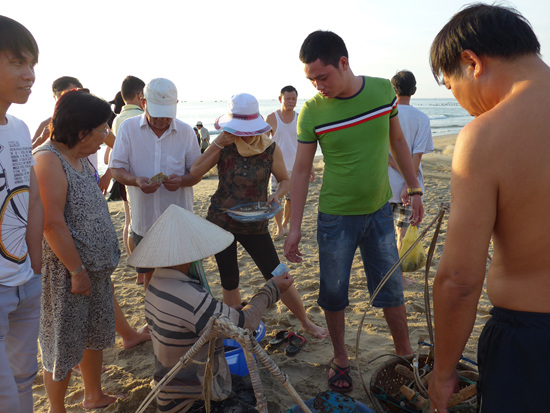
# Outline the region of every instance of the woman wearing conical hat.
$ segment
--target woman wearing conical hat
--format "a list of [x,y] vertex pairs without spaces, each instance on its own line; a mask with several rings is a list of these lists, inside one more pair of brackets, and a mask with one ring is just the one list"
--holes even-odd
[[[237,310],[215,299],[210,293],[207,286],[195,271],[194,262],[212,255],[226,248],[233,240],[232,234],[180,207],[171,204],[153,225],[128,259],[130,265],[155,269],[145,297],[145,313],[152,340],[155,357],[155,372],[154,379],[157,383],[178,363],[180,359],[195,343],[206,329],[209,319],[216,314],[223,314],[239,327],[253,330],[257,328],[265,309],[274,303],[292,285],[293,279],[287,272],[267,282],[243,309]],[[206,363],[200,364],[191,363],[179,372],[175,378],[164,387],[157,397],[158,409],[163,412],[173,412],[200,411],[204,403],[203,387]],[[231,377],[221,337],[216,343],[211,400],[224,402],[216,406],[223,411],[228,411],[230,406],[239,405],[242,412],[257,411],[236,397],[231,397]],[[195,358],[205,363],[208,357],[208,346],[203,346]]]

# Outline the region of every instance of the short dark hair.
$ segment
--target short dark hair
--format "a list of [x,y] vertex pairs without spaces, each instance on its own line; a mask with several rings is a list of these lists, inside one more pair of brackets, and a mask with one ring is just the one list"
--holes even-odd
[[391,82],[392,86],[393,86],[397,96],[411,96],[415,93],[416,89],[416,80],[414,75],[411,71],[403,70],[398,72],[392,77]]
[[142,80],[136,77],[132,76],[127,76],[122,83],[121,90],[122,96],[125,102],[135,98],[139,93],[143,91],[145,84]]
[[294,86],[289,85],[284,87],[283,87],[280,92],[280,94],[281,98],[284,94],[285,93],[295,92],[298,97],[298,92]]
[[4,16],[0,16],[0,52],[9,51],[14,54],[18,58],[22,58],[25,51],[34,57],[35,62],[38,62],[39,49],[35,39],[28,29],[18,22],[10,18]]
[[108,102],[83,90],[75,90],[63,93],[57,102],[55,108],[51,123],[52,135],[52,140],[66,145],[70,148],[74,147],[79,142],[81,131],[84,136],[88,134],[95,128],[108,121],[112,114],[111,108]]
[[324,31],[318,30],[308,35],[301,47],[299,57],[302,63],[306,64],[311,63],[319,59],[325,65],[331,65],[338,68],[340,59],[343,56],[348,58],[348,52],[345,44],[342,38],[336,34],[330,31]]
[[77,78],[69,76],[62,76],[54,81],[52,84],[52,91],[54,94],[60,92],[67,90],[70,85],[72,84],[76,86],[78,88],[83,88],[82,84],[81,83]]
[[442,75],[455,75],[459,73],[459,61],[461,53],[468,49],[480,56],[496,57],[506,59],[513,59],[517,57],[533,53],[540,54],[540,44],[530,24],[517,10],[507,7],[482,4],[478,3],[467,7],[454,15],[438,34],[432,44],[430,54],[430,63],[433,75],[440,84]]

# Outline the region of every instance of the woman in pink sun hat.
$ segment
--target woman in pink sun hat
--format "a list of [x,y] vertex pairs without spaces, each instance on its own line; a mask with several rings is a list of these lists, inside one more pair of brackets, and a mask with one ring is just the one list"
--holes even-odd
[[[215,255],[222,284],[224,302],[231,307],[241,305],[241,298],[239,290],[239,270],[237,256],[237,242],[241,244],[255,262],[265,279],[271,279],[272,271],[279,265],[280,261],[268,229],[268,221],[252,222],[241,222],[233,219],[227,214],[228,210],[238,205],[257,202],[280,203],[280,199],[288,192],[290,183],[280,148],[264,134],[272,128],[260,115],[258,102],[254,96],[244,93],[233,95],[229,102],[229,112],[216,120],[215,128],[223,131],[211,144],[209,148],[196,160],[191,169],[191,174],[202,176],[217,164],[219,180],[218,188],[211,198],[211,202],[206,219],[234,234],[235,239],[229,247]],[[319,338],[328,337],[328,330],[316,325],[307,316],[300,295],[294,285],[281,296],[281,300],[301,322],[303,330]],[[272,173],[278,181],[278,191],[268,197],[269,180]]]

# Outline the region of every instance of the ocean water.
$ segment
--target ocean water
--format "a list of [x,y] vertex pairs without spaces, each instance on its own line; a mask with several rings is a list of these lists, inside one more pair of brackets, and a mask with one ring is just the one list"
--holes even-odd
[[[413,98],[410,104],[429,116],[433,136],[436,140],[437,137],[452,134],[457,134],[461,129],[464,126],[473,119],[458,103],[454,98],[444,99],[429,99]],[[179,102],[178,107],[177,118],[193,126],[199,121],[208,129],[213,139],[219,133],[214,127],[215,120],[220,116],[228,112],[228,105],[226,100],[216,100],[214,101],[183,101]],[[281,107],[278,99],[266,99],[259,100],[260,112],[264,118]],[[306,100],[299,98],[296,109],[298,112]],[[102,161],[99,161],[99,173],[103,173],[106,168]],[[103,159],[104,145],[103,145],[98,155],[100,160]],[[319,146],[317,150],[319,155],[321,154]]]
[[[413,98],[410,104],[425,113],[430,119],[432,133],[434,137],[452,134],[457,134],[463,126],[473,119],[458,103],[454,98],[446,99],[417,99]],[[200,120],[207,129],[213,134],[219,133],[214,129],[214,122],[220,116],[228,112],[228,108],[227,101],[183,101],[178,104],[178,118],[193,126]],[[260,112],[264,118],[269,114],[280,108],[280,102],[276,99],[269,100],[259,100]],[[296,109],[298,112],[306,100],[299,98]]]

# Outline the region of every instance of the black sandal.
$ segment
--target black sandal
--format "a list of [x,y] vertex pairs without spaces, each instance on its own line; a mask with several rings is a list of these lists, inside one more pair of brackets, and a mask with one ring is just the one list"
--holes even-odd
[[[334,363],[334,359],[333,358],[329,366],[329,369],[332,369],[336,374],[328,379],[329,387],[334,391],[341,393],[347,393],[353,391],[353,386],[352,379],[350,375],[350,366],[345,367],[341,367]],[[342,380],[348,383],[350,385],[347,387],[337,387],[334,383],[340,380]]]

